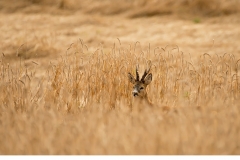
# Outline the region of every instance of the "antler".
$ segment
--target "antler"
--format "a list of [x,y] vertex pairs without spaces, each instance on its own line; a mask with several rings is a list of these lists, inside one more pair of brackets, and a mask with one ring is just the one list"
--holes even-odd
[[148,70],[147,69],[145,70],[143,75],[141,79],[141,80],[143,83],[145,78],[149,73],[151,68],[151,64]]
[[136,66],[136,81],[139,81],[139,75],[138,70],[138,66]]

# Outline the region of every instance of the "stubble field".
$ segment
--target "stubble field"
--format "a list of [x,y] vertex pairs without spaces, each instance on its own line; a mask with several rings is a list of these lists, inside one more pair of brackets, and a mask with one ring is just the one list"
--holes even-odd
[[[138,0],[128,1],[88,0],[81,2],[74,0],[23,0],[17,1],[12,0],[0,2],[0,103],[0,154],[7,154],[179,154],[240,154],[240,52],[240,7],[240,1],[214,1],[198,0],[194,1],[182,0],[176,2],[171,0],[165,1],[152,1]],[[141,74],[147,66],[152,65],[153,80],[147,89],[149,98],[154,105],[152,106],[137,104],[131,94],[132,86],[127,77],[128,72],[135,73],[135,67],[139,64]]]

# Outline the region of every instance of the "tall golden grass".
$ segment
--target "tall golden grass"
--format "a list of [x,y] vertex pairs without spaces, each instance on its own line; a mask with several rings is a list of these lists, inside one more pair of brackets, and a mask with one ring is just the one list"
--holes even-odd
[[[136,0],[131,1],[87,0],[79,2],[78,0],[10,0],[6,1],[0,0],[0,7],[0,105],[0,154],[240,154],[239,119],[239,62],[239,0],[219,1],[215,0],[211,1],[203,0],[156,1]],[[150,62],[152,67],[153,80],[147,89],[149,98],[153,103],[153,107],[136,103],[131,94],[132,86],[128,81],[127,72],[133,73],[138,63],[142,73]],[[213,39],[213,45],[208,42]],[[77,41],[78,37],[84,38]]]
[[[154,47],[149,44],[148,47],[142,47],[140,43],[124,44],[119,40],[112,47],[101,45],[94,50],[90,50],[88,46],[81,40],[70,45],[65,54],[55,62],[51,62],[43,75],[39,75],[38,62],[32,61],[34,67],[29,68],[20,56],[17,64],[11,66],[6,60],[3,53],[1,57],[0,80],[1,93],[0,98],[0,143],[0,154],[7,154],[240,154],[240,139],[239,135],[240,127],[240,120],[239,99],[240,95],[239,78],[239,60],[232,54],[211,54],[205,53],[192,60],[191,55],[180,51],[178,46]],[[140,65],[140,70],[144,70],[148,63],[152,63],[153,82],[149,85],[148,92],[149,96],[155,107],[136,105],[131,95],[131,85],[128,81],[127,72],[134,72],[136,64]]]

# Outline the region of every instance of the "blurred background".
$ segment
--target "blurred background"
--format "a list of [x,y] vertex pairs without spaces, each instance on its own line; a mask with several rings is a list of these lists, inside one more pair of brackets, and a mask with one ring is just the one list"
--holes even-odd
[[239,29],[240,19],[240,0],[177,0],[179,1],[171,0],[50,0],[0,0],[0,36],[1,42],[0,46],[1,52],[4,52],[7,57],[13,58],[17,50],[20,46],[25,58],[32,58],[49,56],[48,58],[57,53],[62,53],[68,48],[70,44],[82,39],[89,48],[97,48],[99,44],[107,46],[111,48],[114,43],[118,42],[117,37],[124,44],[129,45],[139,41],[143,47],[150,44],[155,47],[165,47],[168,45],[177,45],[183,52],[196,54],[198,53],[211,52],[214,43],[214,52],[223,53],[225,52],[239,54],[240,33]]
[[127,14],[127,17],[135,18],[138,17],[148,17],[160,15],[173,14],[177,14],[181,16],[185,15],[189,15],[216,16],[229,15],[234,14],[239,12],[240,10],[239,0],[214,0],[210,1],[206,0],[180,0],[176,1],[172,0],[50,0],[52,1],[46,0],[2,0],[0,3],[1,11],[8,13],[19,12],[30,13],[34,13],[43,11],[50,13],[59,13],[63,11],[75,12],[80,10],[85,13],[93,13],[102,15],[106,15]]
[[194,60],[194,55],[200,55],[204,53],[222,55],[225,53],[240,55],[240,17],[240,0],[177,0],[179,1],[171,0],[50,0],[0,0],[0,37],[1,41],[0,48],[0,52],[4,53],[6,61],[15,63],[20,55],[26,62],[34,60],[40,63],[43,68],[49,62],[44,59],[54,60],[66,51],[69,46],[74,43],[79,43],[80,40],[84,42],[91,53],[101,46],[107,51],[111,50],[114,44],[120,42],[123,47],[133,46],[136,42],[140,42],[139,46],[148,48],[150,44],[152,50],[157,47],[163,48],[167,47],[171,48],[177,46],[183,53],[187,54],[191,53]]

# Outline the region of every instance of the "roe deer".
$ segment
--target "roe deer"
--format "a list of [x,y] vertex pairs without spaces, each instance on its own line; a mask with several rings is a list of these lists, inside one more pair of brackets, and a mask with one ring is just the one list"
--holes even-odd
[[151,68],[152,67],[148,67],[150,68],[145,70],[143,75],[141,79],[139,79],[138,67],[136,67],[136,80],[134,77],[131,73],[128,73],[128,78],[130,82],[134,85],[133,88],[132,94],[133,96],[141,101],[146,101],[147,103],[148,104],[152,106],[152,103],[149,101],[146,89],[147,85],[149,85],[151,83],[152,79],[152,73],[149,73]]

